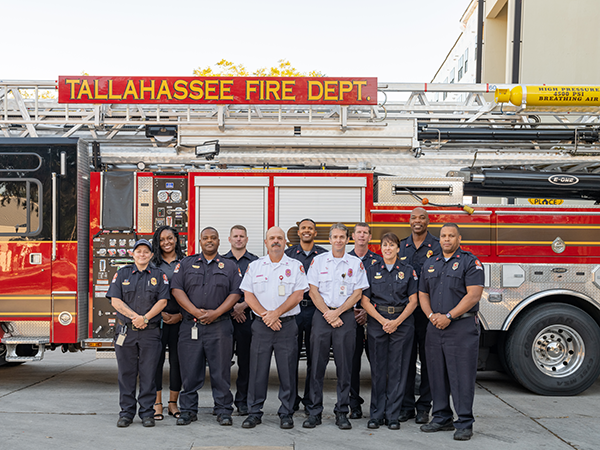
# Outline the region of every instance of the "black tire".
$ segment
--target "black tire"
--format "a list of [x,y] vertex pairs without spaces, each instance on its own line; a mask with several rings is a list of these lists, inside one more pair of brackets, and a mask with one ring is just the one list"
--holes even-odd
[[506,362],[510,372],[519,383],[532,392],[543,395],[561,396],[576,395],[584,391],[594,383],[600,374],[600,327],[587,313],[576,307],[566,304],[551,303],[537,306],[522,314],[511,327],[505,349]]

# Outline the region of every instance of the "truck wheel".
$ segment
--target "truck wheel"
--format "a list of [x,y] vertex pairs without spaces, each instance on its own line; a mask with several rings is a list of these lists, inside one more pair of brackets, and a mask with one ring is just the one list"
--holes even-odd
[[571,305],[551,303],[537,306],[523,314],[515,323],[509,333],[505,349],[506,363],[511,373],[520,384],[537,394],[565,396],[578,394],[584,391],[594,383],[600,374],[600,327],[587,313]]

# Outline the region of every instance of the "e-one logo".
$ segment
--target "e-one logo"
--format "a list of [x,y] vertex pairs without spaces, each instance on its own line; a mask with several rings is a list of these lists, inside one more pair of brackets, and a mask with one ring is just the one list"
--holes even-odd
[[564,185],[562,186],[570,185],[574,185],[576,184],[580,181],[577,177],[565,175],[553,175],[548,178],[549,182],[556,185]]

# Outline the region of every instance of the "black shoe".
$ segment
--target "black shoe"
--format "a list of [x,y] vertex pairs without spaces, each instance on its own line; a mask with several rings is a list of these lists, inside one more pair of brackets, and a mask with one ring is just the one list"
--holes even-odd
[[336,418],[335,423],[338,427],[340,429],[345,430],[353,428],[348,418],[346,413],[336,413]]
[[282,415],[280,418],[280,428],[283,429],[291,429],[294,427],[294,423],[292,415]]
[[397,420],[390,420],[388,423],[388,428],[391,430],[399,430],[400,428],[400,422]]
[[244,428],[253,428],[257,425],[262,423],[261,418],[255,415],[249,415],[244,421],[242,424],[243,429]]
[[399,422],[405,422],[415,417],[415,413],[414,410],[404,410],[402,411],[401,412],[399,418],[398,417]]
[[447,421],[449,422],[443,423],[431,422],[428,424],[423,425],[420,427],[421,431],[428,433],[432,432],[445,431],[451,431],[455,430],[455,428],[452,421]]
[[143,427],[154,427],[155,425],[155,421],[154,417],[150,416],[142,418],[142,423]]
[[351,409],[351,412],[349,416],[349,419],[359,419],[363,417],[362,410],[359,406],[358,408],[355,408]]
[[384,423],[383,419],[375,419],[373,418],[368,421],[367,426],[370,429],[378,429]]
[[176,424],[179,425],[188,425],[192,422],[197,421],[197,415],[193,413],[187,412],[182,412],[177,420]]
[[240,417],[241,416],[246,416],[249,414],[248,410],[248,406],[245,404],[241,404],[237,407],[237,411]]
[[426,411],[418,411],[416,417],[415,422],[418,424],[425,424],[429,423],[430,418],[429,417],[429,413]]
[[317,415],[309,415],[307,419],[303,422],[303,428],[314,428],[322,423],[321,414]]
[[231,426],[232,424],[232,418],[230,415],[226,414],[219,414],[217,417],[217,421],[220,425],[225,426]]
[[117,422],[117,427],[124,428],[129,426],[133,422],[132,418],[126,417],[120,417]]
[[472,428],[465,428],[463,429],[457,429],[455,433],[454,434],[454,440],[465,441],[470,440],[470,439],[473,435],[473,433]]

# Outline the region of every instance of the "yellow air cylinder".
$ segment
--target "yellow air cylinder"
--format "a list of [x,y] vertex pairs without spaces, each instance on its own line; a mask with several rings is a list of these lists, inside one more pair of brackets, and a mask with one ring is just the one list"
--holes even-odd
[[542,106],[555,107],[600,106],[600,86],[530,86],[520,85],[510,89],[496,89],[495,94],[495,101],[498,103],[511,103],[516,106]]

